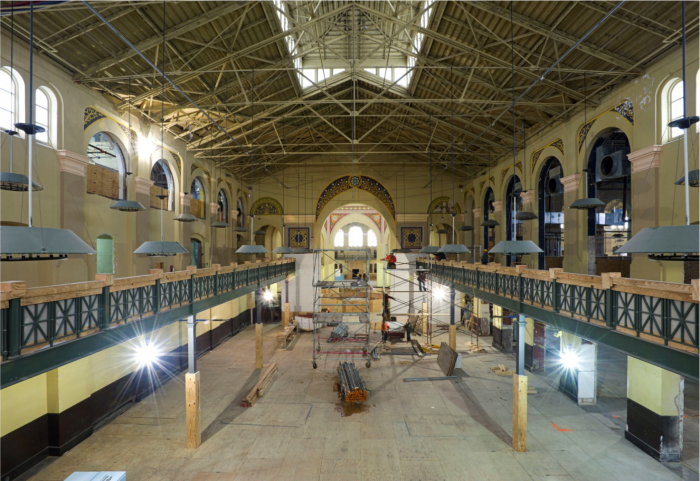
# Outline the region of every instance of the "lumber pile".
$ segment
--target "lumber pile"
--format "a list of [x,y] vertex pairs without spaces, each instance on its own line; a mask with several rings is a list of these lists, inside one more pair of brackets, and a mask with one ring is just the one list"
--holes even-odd
[[496,374],[502,376],[512,376],[514,371],[510,371],[510,369],[502,364],[497,365],[499,366],[493,367],[490,369]]
[[332,340],[337,340],[342,339],[347,337],[349,329],[349,326],[341,322],[331,331],[329,342]]
[[277,376],[277,363],[273,362],[263,373],[257,383],[241,402],[241,407],[252,407],[259,397],[263,397],[275,380]]
[[366,402],[368,399],[368,392],[360,375],[354,363],[346,361],[339,363],[338,367],[339,383],[339,393],[346,401],[351,403]]
[[438,355],[437,362],[445,376],[451,376],[454,371],[457,358],[457,354],[454,350],[450,348],[448,344],[442,341]]

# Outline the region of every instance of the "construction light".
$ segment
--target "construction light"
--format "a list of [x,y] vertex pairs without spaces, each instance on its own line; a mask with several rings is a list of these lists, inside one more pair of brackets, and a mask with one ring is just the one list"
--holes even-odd
[[577,352],[570,348],[566,348],[561,352],[560,357],[560,362],[564,368],[571,370],[578,369],[579,365],[579,356]]
[[442,301],[446,299],[447,292],[446,288],[440,286],[433,290],[433,297],[438,300]]
[[135,359],[139,366],[140,367],[150,367],[157,361],[161,354],[159,349],[152,343],[145,341],[144,343],[138,346],[135,352]]
[[139,154],[145,157],[150,157],[153,152],[155,151],[156,147],[155,143],[149,139],[144,137],[140,137],[138,141],[138,148]]
[[265,290],[263,293],[263,299],[268,302],[272,301],[274,296],[272,292],[269,290]]

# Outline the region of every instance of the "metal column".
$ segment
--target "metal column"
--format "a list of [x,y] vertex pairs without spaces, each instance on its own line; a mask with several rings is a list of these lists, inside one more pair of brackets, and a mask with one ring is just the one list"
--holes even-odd
[[524,371],[525,341],[525,336],[526,318],[523,314],[519,314],[518,317],[517,326],[518,332],[516,362],[516,375],[524,375]]
[[187,318],[188,344],[188,373],[193,374],[197,372],[196,359],[196,324],[197,322],[194,315],[192,315]]

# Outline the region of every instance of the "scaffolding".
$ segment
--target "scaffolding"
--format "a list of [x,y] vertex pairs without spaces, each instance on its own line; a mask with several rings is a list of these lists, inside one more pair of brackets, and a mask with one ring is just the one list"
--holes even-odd
[[[314,249],[312,284],[314,300],[313,304],[312,355],[312,366],[316,370],[318,361],[324,360],[339,361],[346,361],[349,355],[352,359],[356,356],[366,357],[366,367],[371,368],[370,343],[371,321],[370,317],[371,287],[367,279],[336,279],[337,271],[352,273],[351,263],[364,262],[365,272],[369,276],[371,248],[346,248],[344,249]],[[339,338],[335,337],[323,338],[317,330],[324,325],[340,323],[348,326],[347,336]],[[330,275],[323,276],[323,261],[329,261],[337,266]],[[327,348],[322,348],[322,341],[326,341]]]

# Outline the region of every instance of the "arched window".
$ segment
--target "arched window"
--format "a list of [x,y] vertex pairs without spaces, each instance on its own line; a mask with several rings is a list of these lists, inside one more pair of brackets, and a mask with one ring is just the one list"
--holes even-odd
[[354,226],[350,228],[348,235],[348,247],[363,247],[363,234],[362,229],[358,226]]
[[334,247],[344,247],[344,240],[345,236],[343,231],[341,228],[336,234],[334,238]]
[[167,197],[163,199],[165,210],[173,210],[174,190],[174,183],[172,175],[168,165],[162,158],[153,165],[150,175],[150,180],[154,182],[154,184],[151,189],[151,202],[150,207],[153,208],[160,209],[161,204],[158,195],[161,195],[161,188],[162,190],[162,195],[167,195]]
[[237,219],[237,226],[240,227],[245,227],[244,209],[242,199],[238,198],[237,201],[237,210],[238,214]]
[[36,134],[36,141],[49,144],[51,127],[52,127],[50,119],[51,115],[51,106],[48,95],[46,93],[41,87],[35,90],[35,122],[38,126],[43,127],[45,131],[40,133]]
[[[22,122],[24,118],[24,83],[21,76],[15,71],[8,66],[0,68],[0,128],[18,130],[14,127],[15,123]],[[19,136],[24,138],[24,133],[19,130]]]
[[[684,101],[683,90],[683,81],[677,81],[671,89],[668,102],[669,114],[669,122],[683,117],[683,105]],[[683,129],[674,127],[670,129],[670,135],[669,139],[673,139],[683,135]]]
[[[115,140],[110,134],[103,132],[98,132],[89,140],[87,151],[87,156],[92,164],[108,170],[112,171],[114,177],[118,178],[118,193],[110,192],[108,196],[108,192],[91,192],[88,190],[88,193],[95,193],[117,199],[126,199],[126,194],[125,179],[126,167],[125,158],[121,148]],[[109,174],[101,172],[99,175],[103,178]],[[103,182],[103,184],[111,189],[107,182]],[[88,183],[88,189],[90,188],[90,183]]]
[[561,180],[564,174],[560,161],[554,157],[549,157],[543,165],[539,181],[538,214],[539,218],[538,225],[538,234],[539,244],[544,251],[538,255],[539,269],[557,268],[562,266],[564,251],[564,218],[565,214],[564,203],[564,192]]
[[190,192],[191,197],[190,206],[190,213],[197,217],[201,219],[205,219],[205,207],[206,203],[204,187],[200,179],[196,177],[192,182]]
[[223,222],[228,222],[228,203],[226,195],[223,189],[218,192],[217,213],[217,220]]
[[367,234],[367,246],[370,247],[376,247],[377,245],[377,239],[376,235],[373,230],[369,230]]

